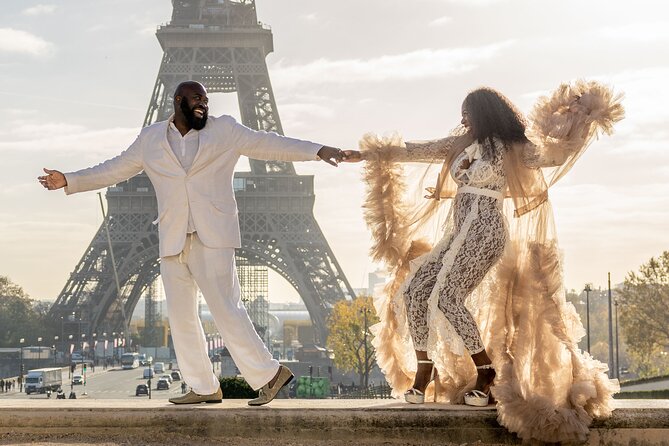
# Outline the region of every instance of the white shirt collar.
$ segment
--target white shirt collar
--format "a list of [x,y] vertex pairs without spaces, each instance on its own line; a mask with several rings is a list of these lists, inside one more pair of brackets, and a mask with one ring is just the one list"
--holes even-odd
[[184,135],[181,135],[181,133],[174,123],[174,114],[172,114],[168,119],[168,130],[171,130],[177,132],[180,136],[185,138],[186,137],[192,133],[196,134],[199,131],[192,128]]

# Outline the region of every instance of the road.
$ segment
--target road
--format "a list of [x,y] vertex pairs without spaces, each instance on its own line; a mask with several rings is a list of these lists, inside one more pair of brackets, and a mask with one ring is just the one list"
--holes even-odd
[[[135,392],[137,384],[146,384],[147,380],[143,379],[143,371],[145,367],[140,367],[136,369],[126,370],[115,368],[104,370],[98,366],[95,373],[87,373],[86,385],[75,385],[71,388],[76,394],[78,398],[103,399],[127,399],[149,398],[144,395],[136,397]],[[151,399],[167,399],[181,394],[181,381],[174,381],[169,390],[155,390],[159,375],[154,377],[151,381]],[[0,399],[8,398],[29,399],[47,399],[46,395],[38,394],[27,395],[19,392],[12,392],[8,393],[0,393]],[[68,373],[63,371],[63,390],[67,396],[70,391]],[[74,374],[81,374],[79,367]],[[165,375],[170,371],[166,370]]]

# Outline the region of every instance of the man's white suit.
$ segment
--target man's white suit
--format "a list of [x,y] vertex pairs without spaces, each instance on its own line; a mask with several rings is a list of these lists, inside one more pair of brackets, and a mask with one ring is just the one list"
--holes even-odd
[[239,248],[241,242],[236,204],[232,184],[234,169],[240,155],[263,160],[295,161],[318,160],[317,152],[322,145],[270,133],[254,131],[238,123],[231,116],[209,117],[205,127],[199,131],[199,149],[190,169],[187,173],[178,161],[167,140],[168,120],[156,123],[143,129],[133,144],[118,156],[93,167],[66,174],[68,194],[98,189],[122,182],[144,170],[154,186],[158,202],[158,216],[161,257],[177,255],[183,250],[187,231],[189,208],[198,234],[206,246],[214,248],[231,247]]
[[[278,366],[256,333],[240,300],[239,286],[234,266],[234,251],[241,243],[237,208],[232,185],[235,165],[241,155],[263,160],[296,161],[319,160],[317,153],[323,145],[269,133],[252,130],[236,122],[231,116],[209,117],[205,127],[199,131],[199,148],[190,170],[185,171],[168,143],[167,136],[169,120],[156,123],[143,129],[133,144],[119,155],[96,166],[65,174],[67,182],[65,192],[69,194],[97,189],[117,184],[145,170],[152,183],[157,196],[161,274],[165,289],[171,330],[179,365],[186,381],[196,393],[206,395],[216,392],[218,383],[212,372],[204,332],[198,317],[196,294],[198,285],[208,304],[215,322],[238,368],[254,389],[260,388],[274,376]],[[195,234],[188,234],[189,212],[195,227]]]

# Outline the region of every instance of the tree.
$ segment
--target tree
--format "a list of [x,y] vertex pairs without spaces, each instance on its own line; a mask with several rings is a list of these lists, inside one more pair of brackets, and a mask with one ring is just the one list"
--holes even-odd
[[8,277],[4,276],[0,276],[0,296],[14,296],[26,299],[30,299],[28,295],[19,285],[12,282]]
[[54,323],[46,317],[46,311],[43,303],[31,299],[27,293],[18,285],[12,282],[8,277],[0,276],[0,347],[17,347],[21,338],[26,339],[26,344],[35,343],[39,335],[45,339],[55,334]]
[[669,365],[667,351],[669,347],[669,251],[665,251],[657,258],[652,258],[646,263],[641,266],[638,273],[630,272],[627,277],[622,288],[618,293],[619,302],[619,319],[630,354],[634,360],[633,367],[640,377],[648,377],[669,372]]
[[27,337],[35,326],[35,314],[32,308],[32,301],[20,286],[12,282],[8,277],[0,276],[0,347],[15,347],[19,345],[19,339],[22,337]]
[[[596,359],[604,363],[608,363],[609,359],[608,314],[608,290],[600,288],[593,288],[589,291],[590,317],[590,354]],[[579,316],[585,330],[587,330],[586,292],[583,290],[572,290],[567,292],[566,299],[573,304]],[[619,360],[618,366],[622,369],[627,370],[632,369],[632,361],[622,331],[619,330],[620,337],[618,343],[619,350],[616,355]],[[587,335],[584,335],[578,344],[581,351],[587,351]],[[627,373],[621,372],[621,378],[628,378]],[[623,309],[618,305],[619,314]],[[618,291],[614,289],[615,295],[617,296]],[[617,299],[619,304],[621,299]]]
[[374,349],[371,343],[371,336],[369,332],[369,327],[378,321],[372,302],[372,297],[362,295],[351,301],[340,301],[335,304],[328,322],[329,334],[327,341],[328,348],[334,352],[334,364],[342,370],[355,371],[360,376],[359,381],[366,388],[369,381],[369,373],[374,364]]

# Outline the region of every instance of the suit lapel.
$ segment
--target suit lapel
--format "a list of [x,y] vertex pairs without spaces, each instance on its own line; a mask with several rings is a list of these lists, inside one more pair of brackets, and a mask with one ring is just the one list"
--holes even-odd
[[189,172],[193,172],[200,168],[200,165],[206,162],[208,149],[211,147],[209,143],[211,136],[206,126],[198,132],[199,140],[199,147]]
[[160,138],[161,143],[160,144],[163,148],[168,154],[168,155],[181,170],[185,172],[181,163],[172,149],[167,138],[167,132],[170,131],[169,126],[171,122],[172,117],[166,121],[166,125],[162,130],[161,140]]

